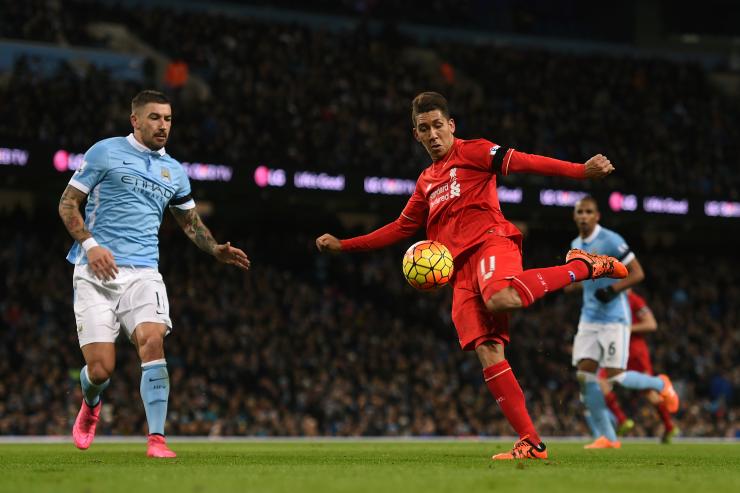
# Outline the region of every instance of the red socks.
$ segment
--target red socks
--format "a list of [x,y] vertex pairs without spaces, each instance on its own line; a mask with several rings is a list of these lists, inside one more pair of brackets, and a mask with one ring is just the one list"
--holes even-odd
[[666,433],[671,431],[674,427],[672,420],[671,415],[664,404],[660,404],[656,407],[657,409],[665,428]]
[[[619,404],[615,392],[610,392],[605,398],[606,403],[611,412],[615,415],[619,424],[623,423],[627,418]],[[664,404],[658,404],[656,408],[664,425],[666,432],[670,432],[674,427],[671,416]]]
[[589,277],[588,267],[584,262],[575,260],[563,265],[554,267],[530,269],[513,278],[511,286],[517,291],[524,307],[531,305],[535,301],[543,297],[546,293],[558,290],[574,282],[585,280]]
[[535,446],[542,442],[536,431],[526,408],[524,395],[518,383],[508,362],[505,360],[483,369],[484,378],[489,390],[494,397],[509,422],[521,438],[528,435],[530,440]]
[[617,420],[617,424],[622,424],[627,418],[620,406],[618,402],[616,394],[613,391],[605,396],[605,401],[608,408],[613,413]]

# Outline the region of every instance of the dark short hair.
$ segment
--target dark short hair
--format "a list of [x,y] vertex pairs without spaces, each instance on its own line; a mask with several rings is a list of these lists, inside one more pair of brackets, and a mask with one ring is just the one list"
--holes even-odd
[[590,195],[587,195],[578,200],[578,202],[582,202],[586,201],[591,202],[594,206],[596,212],[599,212],[599,207],[598,202],[595,197],[594,197]]
[[450,115],[449,110],[448,103],[445,97],[436,92],[431,92],[427,91],[419,94],[413,99],[411,116],[413,126],[416,127],[416,119],[419,114],[428,112],[430,111],[439,110],[445,118],[449,119]]
[[170,104],[170,102],[166,95],[161,92],[153,90],[144,90],[140,92],[133,98],[131,103],[132,111],[133,112],[138,108],[143,106],[149,103]]

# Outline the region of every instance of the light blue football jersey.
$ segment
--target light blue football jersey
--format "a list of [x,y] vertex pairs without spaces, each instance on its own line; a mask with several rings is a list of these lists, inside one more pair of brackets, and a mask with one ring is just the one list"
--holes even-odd
[[[581,322],[602,323],[620,323],[631,325],[631,314],[626,292],[622,291],[618,296],[608,303],[604,303],[598,300],[594,295],[597,290],[615,283],[616,279],[606,278],[594,280],[587,280],[582,282],[583,292],[583,304],[580,318]],[[626,265],[636,257],[622,236],[615,232],[597,224],[591,235],[586,238],[578,237],[572,241],[571,247],[581,249],[591,253],[613,256]]]
[[[69,185],[88,194],[85,210],[85,225],[99,244],[112,252],[117,265],[157,267],[159,255],[158,246],[158,233],[166,205],[188,210],[195,207],[187,174],[179,162],[168,155],[163,148],[158,151],[152,151],[137,141],[132,133],[125,137],[114,137],[97,142],[85,154],[83,163],[70,180]],[[88,263],[84,249],[76,241],[66,257],[71,264]]]

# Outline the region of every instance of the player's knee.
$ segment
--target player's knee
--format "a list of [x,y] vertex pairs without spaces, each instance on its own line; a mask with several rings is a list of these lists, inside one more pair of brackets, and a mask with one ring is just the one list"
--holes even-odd
[[504,345],[499,342],[491,340],[485,340],[475,347],[475,351],[484,369],[505,360],[505,352]]
[[626,376],[623,370],[619,370],[615,372],[611,369],[607,369],[607,379],[609,383],[613,385],[616,384],[622,384]]
[[485,304],[488,311],[491,312],[500,312],[507,311],[522,307],[522,302],[516,290],[510,286],[506,286],[501,289],[488,298]]
[[577,368],[578,372],[583,372],[596,374],[598,370],[599,366],[597,361],[586,358],[578,361]]
[[107,364],[102,361],[95,361],[87,364],[87,370],[89,378],[93,384],[100,384],[104,382],[109,379],[113,371],[113,364]]
[[585,371],[579,369],[576,374],[578,382],[583,386],[588,383],[594,383],[598,382],[598,377],[595,372]]
[[164,343],[163,336],[159,334],[148,334],[139,338],[138,341],[139,354],[143,362],[144,361],[149,361],[155,359],[159,359],[164,357]]
[[144,338],[140,342],[140,349],[147,351],[159,351],[163,350],[163,337],[156,335],[151,335]]

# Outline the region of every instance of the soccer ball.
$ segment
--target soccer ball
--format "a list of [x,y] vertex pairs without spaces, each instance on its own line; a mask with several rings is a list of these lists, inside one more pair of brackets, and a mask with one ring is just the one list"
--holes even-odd
[[416,289],[424,291],[433,290],[445,286],[449,281],[454,271],[453,258],[448,249],[442,244],[436,241],[424,240],[411,245],[404,255],[402,263],[402,271],[408,283]]

